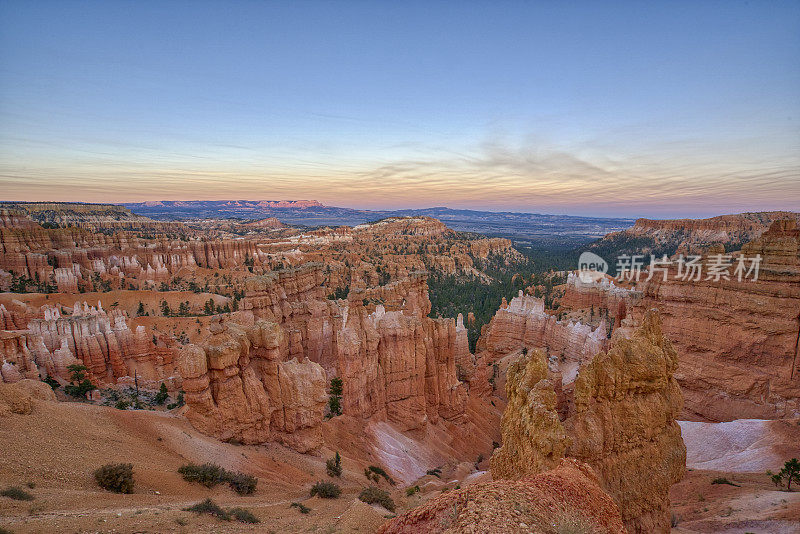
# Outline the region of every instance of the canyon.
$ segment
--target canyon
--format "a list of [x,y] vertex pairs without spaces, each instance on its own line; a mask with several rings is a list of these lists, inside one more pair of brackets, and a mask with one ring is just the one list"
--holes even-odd
[[[800,233],[794,218],[775,220],[758,238],[743,245],[740,251],[729,254],[730,271],[727,278],[693,280],[680,278],[677,263],[650,279],[646,272],[635,285],[606,277],[585,283],[576,275],[569,276],[559,311],[589,321],[589,314],[618,323],[628,315],[639,317],[650,308],[658,308],[663,319],[665,333],[676,347],[680,363],[676,376],[686,397],[684,418],[712,421],[727,421],[739,418],[779,419],[800,416],[800,374],[797,369],[800,327]],[[732,274],[739,258],[754,258],[760,257],[758,278],[739,278]],[[710,246],[702,257],[705,263],[724,252],[718,247]]]
[[[269,481],[278,476],[291,494],[325,475],[324,461],[338,451],[345,460],[345,491],[358,493],[368,466],[379,466],[398,486],[381,482],[398,504],[398,517],[382,525],[386,511],[356,501],[348,509],[319,505],[332,518],[389,532],[439,531],[461,532],[479,518],[547,530],[548,511],[563,510],[564,518],[607,532],[667,532],[685,498],[676,503],[671,494],[699,483],[686,469],[687,462],[724,473],[735,472],[710,451],[700,448],[697,433],[731,433],[730,428],[691,425],[738,424],[775,437],[769,451],[789,451],[787,429],[800,416],[797,348],[800,302],[800,237],[793,214],[745,214],[696,222],[640,221],[635,232],[664,238],[659,244],[702,254],[705,260],[746,239],[730,258],[761,256],[759,279],[680,280],[674,266],[666,274],[629,281],[598,275],[588,282],[575,273],[519,273],[531,263],[509,240],[457,232],[430,216],[392,217],[348,227],[297,228],[276,219],[156,221],[112,205],[21,203],[0,207],[0,417],[15,425],[47,425],[45,417],[84,420],[90,412],[114,429],[135,425],[148,448],[160,447],[152,432],[188,447],[181,433],[204,445],[187,453],[191,458],[249,456],[248,469]],[[450,317],[438,317],[431,298],[432,280],[506,285],[490,320],[481,327],[467,304]],[[163,385],[173,403],[142,409],[139,394],[154,394]],[[94,389],[77,398],[68,393],[77,365]],[[267,205],[267,209],[313,209],[317,207]],[[780,454],[772,452],[764,465],[775,468]],[[302,477],[290,468],[293,464],[306,466]],[[118,400],[135,394],[132,407]],[[754,423],[716,423],[746,418]],[[10,480],[24,476],[11,469]],[[681,428],[692,438],[684,444]]]

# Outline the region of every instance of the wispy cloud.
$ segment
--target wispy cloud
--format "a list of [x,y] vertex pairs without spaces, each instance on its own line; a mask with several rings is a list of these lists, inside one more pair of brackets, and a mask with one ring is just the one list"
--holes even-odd
[[130,157],[115,159],[114,151],[77,155],[65,160],[22,161],[6,153],[0,162],[0,197],[7,199],[39,199],[109,201],[168,199],[277,198],[314,198],[329,204],[369,208],[416,207],[437,205],[492,209],[509,209],[541,212],[663,216],[700,215],[750,210],[783,209],[800,210],[800,158],[792,156],[773,160],[731,157],[724,162],[677,152],[671,156],[616,158],[581,154],[536,144],[513,146],[493,139],[466,151],[419,151],[425,156],[385,161],[353,162],[329,161],[306,155],[272,163],[256,157],[248,160],[222,160],[218,155],[186,154],[157,157]]

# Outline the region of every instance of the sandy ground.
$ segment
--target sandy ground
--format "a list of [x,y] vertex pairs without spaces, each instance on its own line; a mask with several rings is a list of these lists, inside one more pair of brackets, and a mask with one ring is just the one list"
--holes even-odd
[[[673,515],[678,521],[677,527],[673,529],[673,533],[711,533],[742,534],[748,533],[793,534],[800,532],[800,491],[787,492],[778,490],[764,473],[738,473],[697,470],[688,470],[685,479],[672,487],[670,494]],[[738,486],[711,483],[717,477],[724,477]]]
[[[680,521],[674,532],[682,533],[699,532],[788,534],[800,532],[800,491],[787,492],[778,490],[766,474],[766,470],[778,471],[785,461],[793,457],[800,457],[800,420],[765,421],[761,420],[739,420],[721,423],[680,422],[683,437],[687,447],[687,472],[684,480],[671,489],[673,515]],[[738,486],[710,483],[720,477],[727,479]]]
[[[475,461],[463,459],[495,438],[489,433],[472,436],[471,444],[457,430],[435,427],[418,435],[402,435],[383,424],[367,429],[355,421],[340,417],[326,423],[326,447],[314,455],[301,455],[278,445],[240,446],[220,442],[197,433],[181,416],[171,412],[126,411],[80,403],[49,403],[36,400],[33,413],[0,418],[0,488],[16,485],[24,488],[36,497],[30,503],[0,497],[0,526],[14,533],[86,532],[121,533],[148,532],[308,532],[343,533],[372,532],[391,514],[386,510],[361,503],[356,496],[367,483],[362,472],[369,463],[418,471],[435,463],[442,468],[441,478],[426,474],[412,482],[423,490],[409,497],[400,483],[395,488],[382,481],[381,486],[390,492],[400,514],[449,488],[490,479],[485,458],[476,468]],[[767,464],[775,470],[800,441],[800,428],[795,421],[742,421],[713,426],[683,425],[690,461],[685,479],[671,489],[672,510],[677,522],[676,533],[800,533],[800,491],[789,493],[778,490],[760,468]],[[230,470],[247,472],[260,478],[255,495],[239,496],[223,484],[212,489],[183,481],[176,469],[186,463],[214,462]],[[132,462],[137,486],[132,495],[117,495],[97,488],[91,472],[105,463]],[[342,498],[331,500],[307,497],[309,488],[316,480],[331,480],[325,473],[325,459],[332,456],[334,448],[343,452]],[[224,507],[243,506],[262,521],[256,525],[228,522],[182,510],[208,496]],[[486,414],[473,405],[471,417],[485,417],[483,424],[489,427],[497,413]],[[307,516],[289,505],[300,501],[312,510]],[[739,486],[710,483],[723,476]],[[692,467],[710,462],[719,468],[711,470]],[[413,449],[410,459],[403,460],[398,451]],[[742,467],[760,467],[751,473]],[[757,457],[767,463],[753,463]]]
[[[324,460],[333,453],[321,451],[319,456],[301,455],[276,445],[262,446],[238,446],[219,442],[199,434],[182,418],[168,413],[118,410],[84,404],[37,402],[31,415],[13,415],[0,420],[0,487],[21,486],[36,497],[29,502],[0,498],[0,526],[12,532],[277,532],[373,532],[390,512],[355,502],[358,492],[366,485],[362,466],[345,461],[345,474],[339,482],[343,490],[342,497],[334,500],[308,499],[308,489],[316,480],[326,480]],[[188,463],[216,462],[226,468],[247,472],[260,478],[255,495],[239,496],[223,484],[211,489],[183,481],[177,471],[178,466]],[[133,462],[136,485],[134,494],[122,495],[106,492],[97,487],[91,472],[105,463]],[[260,524],[227,523],[208,516],[197,516],[182,509],[208,497],[224,507],[240,506],[248,509],[261,520]],[[289,505],[300,501],[313,510],[305,516]],[[406,498],[400,489],[393,489],[399,503]]]

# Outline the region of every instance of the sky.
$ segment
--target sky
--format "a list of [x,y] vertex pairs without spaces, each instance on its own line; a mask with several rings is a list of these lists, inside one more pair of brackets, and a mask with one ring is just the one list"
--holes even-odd
[[800,2],[742,1],[597,2],[291,1],[0,1],[0,200],[51,200],[105,202],[235,199],[314,199],[329,205],[374,209],[445,207],[616,217],[698,217],[746,211],[800,210]]

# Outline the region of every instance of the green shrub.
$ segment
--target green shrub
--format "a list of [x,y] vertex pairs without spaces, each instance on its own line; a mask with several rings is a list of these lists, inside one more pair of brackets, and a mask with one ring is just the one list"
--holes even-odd
[[343,383],[342,379],[338,377],[333,377],[330,382],[330,394],[340,396],[343,394]]
[[429,475],[436,476],[437,478],[441,478],[441,469],[437,467],[437,468],[432,469],[427,471],[426,474]]
[[341,398],[343,390],[343,384],[342,379],[338,377],[331,378],[329,393],[330,394],[328,402],[329,417],[337,416],[342,414],[341,405]]
[[310,491],[310,496],[314,496],[317,495],[322,498],[338,498],[341,494],[341,488],[336,484],[331,482],[319,481],[313,485]]
[[43,381],[49,385],[53,390],[55,390],[60,387],[60,383],[52,377],[48,375],[48,376],[43,379]]
[[189,507],[183,510],[201,514],[208,514],[223,520],[230,520],[228,514],[222,508],[209,498],[206,500]]
[[787,491],[792,492],[791,487],[792,481],[800,485],[800,462],[797,458],[793,458],[790,460],[786,461],[783,467],[779,473],[774,474],[769,471],[767,473],[771,478],[772,482],[778,487],[783,487],[786,483]]
[[255,524],[261,521],[253,515],[249,510],[240,507],[236,507],[229,510],[228,512],[231,518],[243,523],[250,523]]
[[0,496],[2,496],[21,501],[29,501],[34,500],[34,496],[22,489],[18,487],[10,487],[1,491],[0,492]]
[[294,507],[298,508],[301,513],[304,514],[308,514],[311,510],[310,508],[306,506],[301,503],[296,502],[292,502],[294,503],[291,503],[290,507]]
[[84,365],[78,364],[72,364],[67,367],[71,374],[71,381],[72,383],[65,386],[64,391],[71,396],[79,398],[85,398],[86,394],[90,391],[97,389],[86,376],[87,369]]
[[162,381],[159,392],[154,396],[154,402],[159,405],[163,405],[169,397],[168,391],[166,386]]
[[330,417],[342,415],[341,406],[341,398],[337,396],[331,395],[328,402],[329,415]]
[[198,465],[192,463],[179,467],[178,471],[187,482],[196,482],[210,488],[215,486],[220,483],[225,482],[229,483],[232,489],[241,495],[246,495],[251,494],[255,491],[257,484],[257,478],[240,472],[231,472],[215,464],[209,463]]
[[181,407],[185,404],[184,397],[184,391],[179,391],[176,402],[175,403],[171,403],[167,405],[167,408],[171,410],[175,408]]
[[227,476],[227,481],[232,489],[241,495],[248,495],[255,492],[257,484],[257,478],[240,472],[226,472]]
[[234,520],[245,523],[258,523],[261,521],[253,515],[249,510],[243,508],[237,507],[232,508],[226,511],[209,498],[183,510],[201,514],[207,514],[222,520],[227,521]]
[[415,484],[415,486],[407,488],[406,491],[406,495],[410,497],[414,495],[415,493],[419,493],[421,491],[419,486]]
[[377,466],[371,465],[365,469],[365,476],[369,479],[374,480],[376,483],[380,481],[378,477],[382,477],[388,482],[392,485],[395,485],[395,482],[388,474],[383,468]]
[[388,492],[374,486],[362,489],[359,495],[360,500],[368,504],[372,504],[377,503],[393,513],[395,510],[395,505]]
[[341,457],[338,451],[335,454],[334,458],[328,459],[326,462],[326,468],[327,474],[331,477],[341,477],[342,473],[341,461]]
[[179,467],[178,471],[186,481],[199,483],[209,488],[213,487],[226,480],[227,471],[215,464],[209,463],[198,465],[192,463]]
[[133,492],[134,483],[132,467],[130,463],[122,463],[120,464],[107,464],[98,469],[94,472],[94,476],[97,483],[100,487],[109,491],[128,494]]

